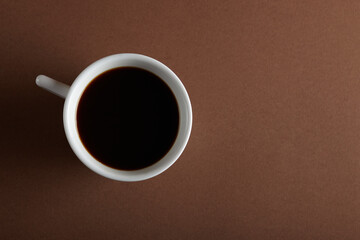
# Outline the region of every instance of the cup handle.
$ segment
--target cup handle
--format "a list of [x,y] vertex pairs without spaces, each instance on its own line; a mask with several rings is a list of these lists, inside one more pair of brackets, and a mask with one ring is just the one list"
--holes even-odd
[[40,75],[36,77],[36,84],[40,87],[60,97],[65,98],[67,96],[70,86],[67,85],[63,83],[57,81],[53,79],[43,75]]

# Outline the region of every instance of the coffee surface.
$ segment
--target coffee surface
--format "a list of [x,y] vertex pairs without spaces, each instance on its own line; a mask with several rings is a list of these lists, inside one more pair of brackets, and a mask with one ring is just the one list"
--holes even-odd
[[92,156],[102,163],[112,168],[124,170],[135,170],[144,168],[157,162],[167,153],[174,143],[178,133],[179,125],[179,111],[175,97],[171,90],[163,80],[151,72],[139,68],[129,67],[122,67],[110,70],[96,77],[85,90],[79,102],[77,113],[77,124],[81,141]]

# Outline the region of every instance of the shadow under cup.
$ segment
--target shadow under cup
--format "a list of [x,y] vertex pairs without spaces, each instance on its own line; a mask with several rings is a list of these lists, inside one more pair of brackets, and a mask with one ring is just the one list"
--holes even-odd
[[[77,78],[72,85],[66,98],[64,108],[64,125],[66,136],[73,151],[84,164],[97,173],[111,179],[123,181],[140,181],[156,176],[171,166],[178,158],[184,150],[190,135],[192,124],[192,112],[190,100],[185,88],[179,79],[168,67],[156,60],[146,56],[137,54],[117,54],[100,59],[85,69]],[[151,112],[141,111],[132,111],[142,104],[148,104],[144,109],[159,110],[158,113],[166,112],[170,109],[176,109],[177,122],[176,135],[172,134],[175,140],[167,147],[163,147],[163,155],[152,164],[137,168],[118,167],[114,165],[102,163],[101,156],[93,152],[90,144],[102,144],[99,139],[83,136],[87,129],[95,129],[96,121],[86,121],[86,117],[80,121],[79,115],[84,108],[86,113],[101,113],[97,116],[106,116],[112,108],[101,107],[102,103],[109,103],[104,106],[110,106],[113,101],[118,101],[122,103],[119,111],[115,111],[114,119],[123,120],[121,110],[127,108],[131,110],[131,114],[135,114],[131,121],[137,120],[145,124],[146,113],[156,117],[143,127],[153,128],[157,124],[164,127],[169,120],[165,118],[161,124],[162,117]],[[102,136],[115,136],[122,141],[117,144],[104,144],[105,149],[121,149],[124,145],[124,139],[129,141],[140,138],[133,138],[128,130],[126,137],[121,139],[121,132],[111,132],[111,122],[105,127],[106,135],[100,131],[96,132]],[[151,89],[150,88],[158,85],[159,89],[169,89],[165,92],[171,93],[174,100],[175,106],[162,98],[157,94],[151,95]],[[141,156],[146,157],[146,151],[150,154],[153,147],[141,144],[137,153],[134,149],[129,149],[127,157],[132,152],[141,159]],[[125,99],[132,96],[128,92],[121,94],[121,89],[129,89],[135,91],[142,89],[127,105]],[[114,78],[110,77],[116,72],[123,77],[124,81],[117,81],[116,87],[111,88]],[[146,77],[152,81],[128,81],[126,76],[135,76],[137,74],[137,80]],[[96,96],[97,91],[102,97],[101,103],[88,96]],[[155,101],[144,101],[144,97],[139,97],[148,94]],[[149,134],[154,136],[162,132],[153,129]],[[116,158],[121,158],[121,151],[116,150],[120,155],[111,159],[116,163]],[[85,124],[82,130],[82,123],[92,122],[90,125]],[[104,96],[104,91],[112,92]],[[84,104],[86,100],[94,100]],[[175,129],[173,125],[167,129]],[[125,119],[122,124],[128,124]],[[150,84],[144,88],[143,84]],[[141,146],[145,147],[143,152]],[[138,133],[142,133],[140,128]]]

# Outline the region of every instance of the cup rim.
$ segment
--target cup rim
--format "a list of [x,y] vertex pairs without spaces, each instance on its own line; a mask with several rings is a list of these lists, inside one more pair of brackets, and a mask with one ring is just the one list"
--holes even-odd
[[[122,53],[108,56],[100,59],[91,64],[80,73],[71,86],[65,101],[63,113],[63,118],[65,133],[68,141],[72,149],[79,159],[89,168],[93,171],[105,177],[116,180],[132,182],[133,181],[139,181],[151,178],[160,174],[170,167],[179,158],[186,146],[190,136],[192,125],[192,109],[190,100],[187,92],[183,84],[174,72],[165,65],[157,60],[144,55],[133,53]],[[173,145],[167,154],[161,159],[155,163],[143,169],[127,171],[116,169],[106,166],[92,156],[86,149],[81,141],[77,126],[76,118],[79,101],[86,87],[99,75],[104,72],[117,67],[138,67],[152,72],[160,77],[170,88],[174,94],[178,104],[180,118],[178,134]]]

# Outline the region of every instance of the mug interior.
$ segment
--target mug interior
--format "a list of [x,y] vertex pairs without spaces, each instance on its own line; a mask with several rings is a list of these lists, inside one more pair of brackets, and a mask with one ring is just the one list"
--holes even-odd
[[[190,100],[185,88],[177,76],[166,66],[153,58],[138,54],[117,54],[106,57],[95,62],[85,69],[76,79],[72,85],[65,101],[64,110],[64,126],[66,135],[71,147],[80,160],[88,167],[99,174],[112,179],[123,181],[138,181],[147,179],[155,176],[166,170],[176,161],[183,151],[186,145],[190,135],[192,124],[192,113]],[[94,158],[86,149],[81,141],[77,127],[77,122],[76,118],[79,102],[83,93],[89,84],[98,76],[104,72],[119,67],[135,67],[144,69],[153,73],[162,79],[171,89],[177,101],[179,112],[179,128],[177,137],[172,147],[164,157],[155,163],[143,169],[127,171],[112,168],[105,165]]]

